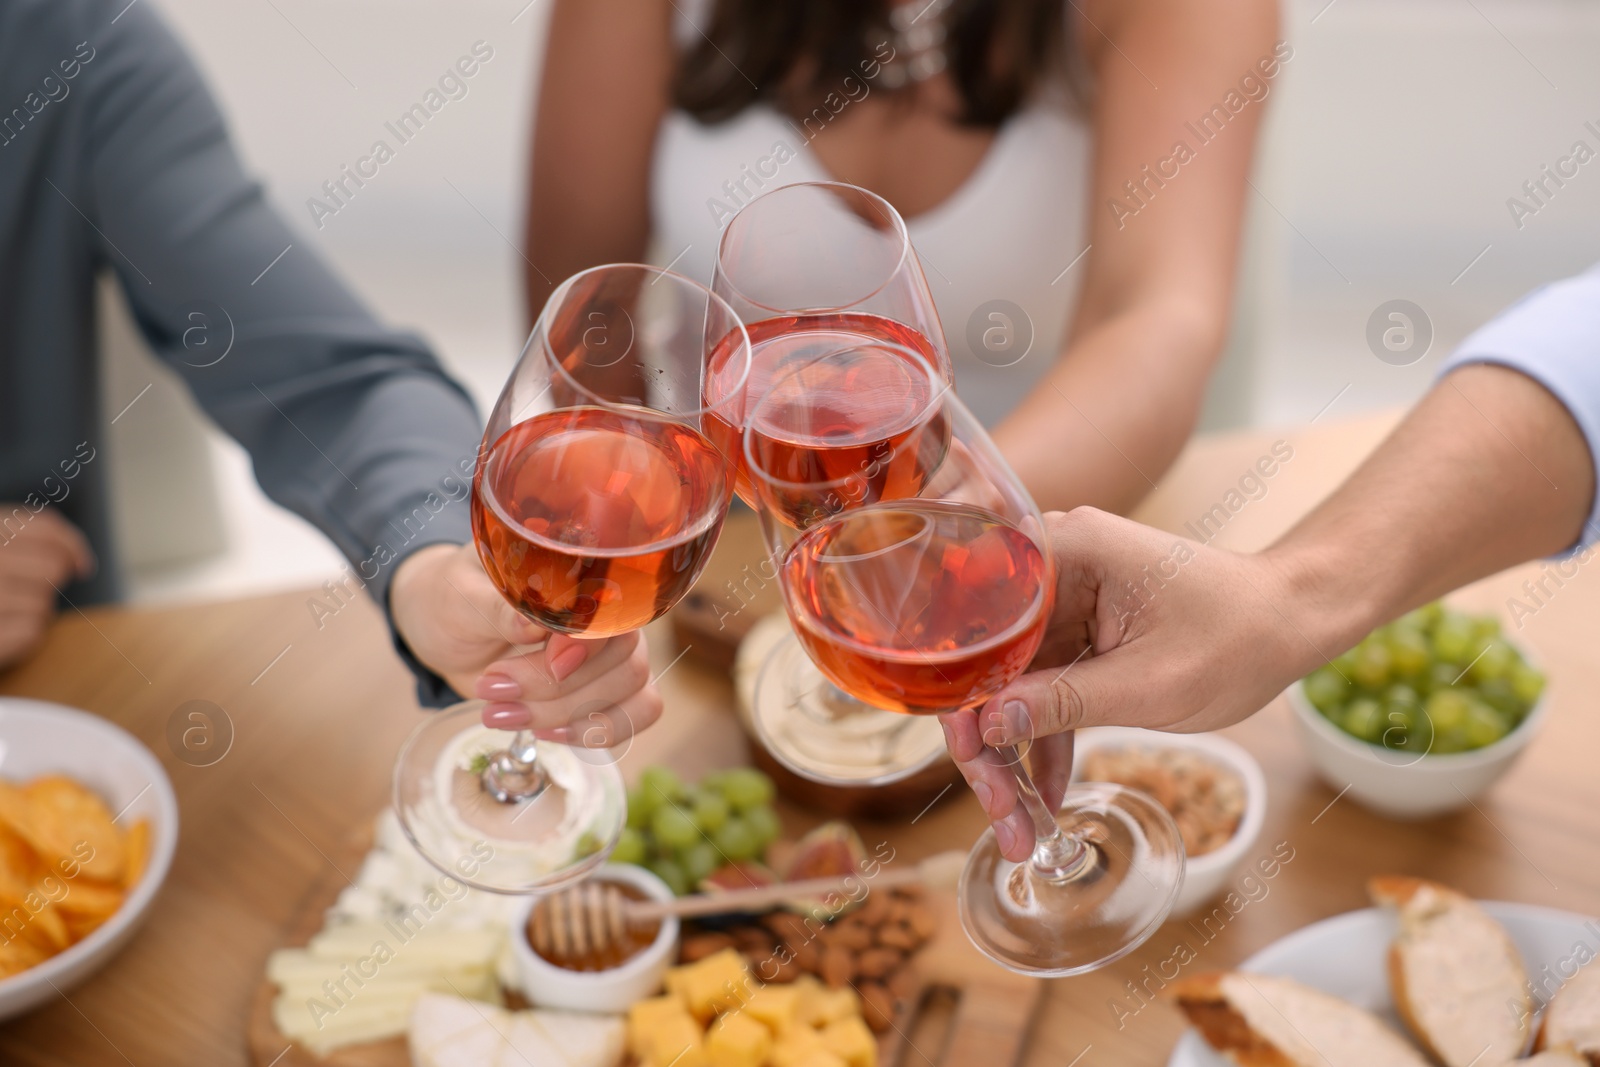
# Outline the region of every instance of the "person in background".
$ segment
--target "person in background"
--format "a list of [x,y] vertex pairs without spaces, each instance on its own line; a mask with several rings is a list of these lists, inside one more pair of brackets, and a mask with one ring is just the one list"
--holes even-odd
[[[527,222],[529,308],[538,310],[559,278],[602,262],[653,259],[709,284],[722,224],[760,192],[797,181],[838,179],[878,192],[901,212],[928,274],[963,398],[993,430],[1006,457],[1043,508],[1128,509],[1171,463],[1196,424],[1206,381],[1227,333],[1247,177],[1269,88],[1294,50],[1279,40],[1273,0],[559,0],[550,25],[534,128]],[[1000,351],[967,339],[994,329],[1012,332]]]
[[992,821],[1006,856],[1020,861],[1030,849],[1032,826],[1018,806],[1011,773],[986,756],[982,744],[1038,739],[1033,755],[1047,799],[1058,800],[1071,764],[1070,730],[1111,723],[1190,733],[1216,729],[1250,716],[1295,680],[1349,648],[1377,626],[1473,580],[1536,557],[1583,550],[1600,540],[1600,272],[1600,267],[1537,291],[1470,336],[1446,362],[1434,387],[1383,443],[1334,494],[1268,549],[1243,555],[1189,542],[1179,575],[1149,597],[1134,593],[1154,561],[1174,556],[1174,536],[1091,509],[1048,517],[1059,577],[1045,670],[1023,676],[980,710],[944,718],[950,750]]
[[[530,651],[545,635],[503,602],[472,551],[466,497],[482,431],[471,402],[418,337],[382,327],[267,204],[260,187],[243,173],[215,104],[187,55],[150,6],[107,0],[0,0],[0,669],[20,661],[39,643],[57,609],[116,599],[119,590],[99,426],[94,290],[97,273],[112,270],[149,345],[176,371],[210,417],[249,450],[258,480],[270,497],[317,525],[336,543],[393,626],[397,649],[416,673],[422,702],[437,705],[474,693],[490,700],[484,716],[493,725],[532,725],[558,733],[578,707],[596,699],[619,704],[637,729],[660,713],[641,639],[636,634],[600,642],[558,637]],[[184,345],[198,323],[221,334],[226,319],[233,343],[220,358]]]

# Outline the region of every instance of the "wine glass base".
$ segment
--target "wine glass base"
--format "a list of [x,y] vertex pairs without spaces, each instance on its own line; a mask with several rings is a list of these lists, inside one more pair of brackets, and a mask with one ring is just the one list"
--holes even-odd
[[393,801],[402,829],[421,855],[438,869],[468,885],[493,892],[517,894],[552,890],[584,878],[608,858],[626,818],[626,792],[618,769],[602,753],[539,742],[536,763],[543,788],[527,789],[534,782],[523,782],[517,792],[532,792],[525,800],[498,800],[486,772],[514,735],[485,727],[480,722],[481,702],[470,702],[430,716],[406,739],[395,768]]
[[1056,820],[1064,831],[1088,843],[1089,855],[1054,879],[1042,877],[1029,862],[1014,864],[1001,856],[992,828],[984,832],[972,849],[958,889],[961,921],[969,937],[983,953],[1011,971],[1043,977],[1072,976],[1102,967],[1136,949],[1167,919],[1183,881],[1184,851],[1181,835],[1168,812],[1144,793],[1105,783],[1079,783],[1069,788]]
[[781,641],[763,664],[754,692],[750,718],[757,737],[778,763],[799,776],[822,784],[846,786],[876,786],[904,780],[928,768],[946,755],[942,732],[934,716],[901,714],[872,707],[840,690],[816,668],[792,634]]

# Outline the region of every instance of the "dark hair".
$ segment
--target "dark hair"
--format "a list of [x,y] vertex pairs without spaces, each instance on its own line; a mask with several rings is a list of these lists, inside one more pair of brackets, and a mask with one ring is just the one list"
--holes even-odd
[[[888,54],[888,0],[716,0],[710,23],[680,59],[673,88],[675,104],[703,122],[714,123],[733,117],[753,103],[768,101],[792,113],[802,112],[849,77],[861,78]],[[995,127],[1016,111],[1051,74],[1065,70],[1068,33],[1062,0],[954,0],[946,11],[948,71],[964,103],[960,123]]]

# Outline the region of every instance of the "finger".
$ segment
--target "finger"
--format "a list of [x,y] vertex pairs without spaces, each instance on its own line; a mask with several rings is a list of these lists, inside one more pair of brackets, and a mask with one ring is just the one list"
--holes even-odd
[[600,651],[605,639],[585,638],[563,633],[552,634],[546,646],[546,657],[552,676],[557,683],[562,682],[579,670],[590,657]]
[[[487,706],[482,710],[485,724],[502,729],[515,728],[550,729],[565,726],[597,706],[619,704],[645,688],[650,678],[648,649],[642,640],[627,641],[630,635],[610,640],[607,649],[587,662],[579,672],[558,688],[545,681],[543,690],[530,667],[513,661],[503,661],[493,669],[522,673],[525,696],[517,701],[500,701]],[[525,694],[538,691],[544,699],[531,699]]]
[[655,723],[660,717],[663,707],[662,697],[656,687],[648,687],[629,696],[617,704],[595,706],[566,725],[548,729],[535,730],[535,735],[539,739],[591,749],[609,749],[621,744]]
[[1059,810],[1070,780],[1073,760],[1074,733],[1066,732],[1045,737],[1035,742],[1029,752],[1029,763],[1033,780],[1047,809],[1053,813]]
[[[540,649],[521,653],[494,662],[486,668],[473,689],[481,699],[529,704],[551,703],[587,689],[602,679],[622,695],[642,687],[649,678],[648,649],[639,633],[631,633],[600,641],[552,641]],[[551,659],[570,652],[574,645],[584,645],[585,657],[577,668],[561,680],[557,680]]]
[[466,632],[487,639],[497,639],[508,645],[532,645],[544,639],[549,632],[513,607],[486,573],[471,546],[462,546],[446,572],[446,580],[457,590],[463,611],[461,624]]
[[0,667],[8,666],[23,659],[40,645],[45,635],[44,619],[38,616],[27,617],[11,616],[0,620]]
[[1047,669],[1022,676],[989,701],[979,715],[980,732],[985,744],[1015,744],[1025,740],[1092,726],[1113,724],[1151,726],[1160,725],[1158,711],[1152,709],[1150,683],[1155,671],[1141,671],[1134,659],[1139,653],[1130,649],[1114,649],[1104,655],[1085,658],[1063,669]]
[[977,711],[970,709],[956,712],[941,714],[939,720],[943,729],[947,748],[953,760],[959,763],[976,759],[983,749]]
[[61,559],[68,575],[86,578],[93,574],[97,565],[96,559],[87,539],[75,524],[65,518],[53,508],[46,508],[38,517],[34,525],[40,536]]

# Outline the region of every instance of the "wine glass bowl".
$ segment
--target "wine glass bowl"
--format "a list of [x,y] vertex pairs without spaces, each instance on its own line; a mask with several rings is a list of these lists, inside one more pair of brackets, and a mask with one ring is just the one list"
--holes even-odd
[[[749,366],[749,343],[737,314],[710,290],[678,274],[640,264],[614,264],[586,270],[564,281],[550,297],[489,418],[474,477],[471,505],[474,542],[488,578],[512,607],[548,631],[599,639],[631,632],[664,614],[688,592],[714,548],[733,494],[729,460],[701,430],[708,417],[740,400]],[[430,863],[478,887],[503,892],[532,892],[572,882],[605,860],[622,829],[626,806],[621,778],[606,751],[538,742],[529,730],[511,734],[482,726],[479,703],[429,718],[408,739],[396,768],[394,802],[404,831]],[[715,352],[726,392],[708,401],[705,374]]]

